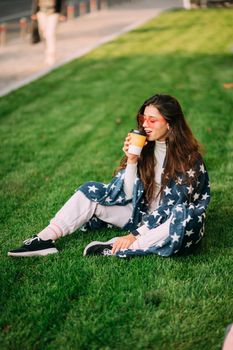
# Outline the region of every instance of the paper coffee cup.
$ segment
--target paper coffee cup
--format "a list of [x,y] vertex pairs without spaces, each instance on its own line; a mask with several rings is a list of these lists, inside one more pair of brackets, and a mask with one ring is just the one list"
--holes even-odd
[[132,130],[130,133],[131,138],[129,147],[128,149],[128,153],[136,155],[140,155],[141,152],[146,140],[146,137],[144,133],[138,130]]

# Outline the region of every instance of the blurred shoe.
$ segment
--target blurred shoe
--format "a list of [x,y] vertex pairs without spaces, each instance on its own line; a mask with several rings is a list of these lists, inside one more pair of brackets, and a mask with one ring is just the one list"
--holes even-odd
[[59,253],[54,244],[54,241],[50,240],[43,240],[41,239],[37,236],[33,236],[33,237],[24,241],[22,246],[18,248],[11,250],[8,252],[8,256],[19,257],[44,256],[50,254]]
[[116,237],[106,242],[94,241],[88,244],[85,248],[83,254],[83,256],[92,255],[102,255],[109,256],[113,255],[111,251],[114,243],[118,237]]

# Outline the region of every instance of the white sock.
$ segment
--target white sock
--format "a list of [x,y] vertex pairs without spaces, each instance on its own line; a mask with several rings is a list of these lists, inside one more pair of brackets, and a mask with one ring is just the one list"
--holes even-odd
[[57,225],[53,223],[52,224],[50,223],[49,225],[36,235],[43,240],[55,240],[59,238],[63,235],[63,230]]

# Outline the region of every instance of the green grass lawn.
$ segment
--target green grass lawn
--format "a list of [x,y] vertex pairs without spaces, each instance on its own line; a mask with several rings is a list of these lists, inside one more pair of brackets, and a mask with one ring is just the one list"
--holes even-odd
[[[0,234],[1,247],[0,314],[1,332],[0,349],[31,350],[106,349],[206,350],[221,349],[225,328],[233,319],[233,272],[233,210],[232,205],[233,159],[233,139],[232,116],[233,90],[223,88],[224,83],[233,81],[232,66],[232,11],[223,9],[213,10],[173,11],[165,13],[145,25],[32,83],[1,99],[0,134],[1,145],[0,160],[1,197],[0,202],[1,217]],[[82,252],[86,244],[92,240],[107,239],[120,233],[116,230],[89,232],[77,232],[58,241],[59,254],[42,258],[14,259],[7,257],[7,251],[43,228],[79,185],[88,180],[109,181],[112,173],[122,156],[122,144],[127,131],[136,125],[134,119],[137,110],[145,99],[157,92],[169,93],[177,97],[181,103],[192,129],[205,148],[205,158],[212,184],[212,200],[207,214],[206,233],[201,247],[195,255],[187,257],[164,258],[152,256],[127,260],[99,257],[83,258]]]

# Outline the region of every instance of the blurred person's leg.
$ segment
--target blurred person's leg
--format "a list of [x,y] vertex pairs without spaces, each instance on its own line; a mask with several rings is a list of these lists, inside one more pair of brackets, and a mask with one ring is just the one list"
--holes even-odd
[[47,16],[46,14],[42,12],[38,12],[37,14],[37,18],[39,31],[40,36],[44,39],[45,39],[45,34],[46,24],[46,20]]
[[54,13],[54,14],[47,15],[46,26],[45,30],[46,46],[46,64],[51,65],[53,65],[55,61],[56,45],[56,35],[59,18],[59,14],[58,13]]
[[223,350],[232,350],[233,348],[233,324],[230,324],[227,328],[226,334],[224,342],[222,349]]

